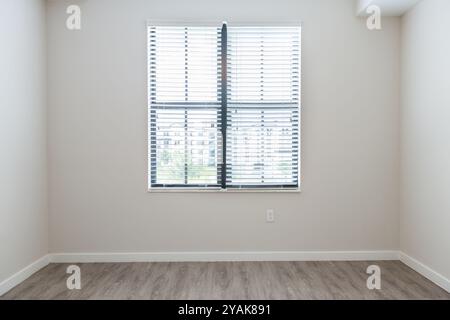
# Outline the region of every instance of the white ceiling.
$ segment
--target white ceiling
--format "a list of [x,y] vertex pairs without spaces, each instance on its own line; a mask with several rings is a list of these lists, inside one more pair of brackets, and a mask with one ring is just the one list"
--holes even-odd
[[400,16],[416,5],[416,4],[422,0],[357,0],[357,16],[367,16],[366,10],[368,6],[372,5],[376,5],[381,8],[381,12],[383,16]]

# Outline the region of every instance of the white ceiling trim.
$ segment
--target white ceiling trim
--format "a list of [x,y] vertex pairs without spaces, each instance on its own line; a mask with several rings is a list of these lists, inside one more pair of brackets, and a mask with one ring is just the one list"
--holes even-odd
[[357,16],[368,16],[366,10],[369,6],[374,5],[380,7],[382,16],[401,16],[422,0],[357,0],[356,6]]

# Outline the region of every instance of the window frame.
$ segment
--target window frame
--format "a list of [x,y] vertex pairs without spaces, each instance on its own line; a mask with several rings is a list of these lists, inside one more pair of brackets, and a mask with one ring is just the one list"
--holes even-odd
[[[297,167],[298,173],[298,182],[296,187],[288,186],[266,186],[226,187],[226,170],[221,171],[221,178],[217,185],[205,184],[194,184],[190,185],[180,184],[153,184],[151,152],[152,152],[150,136],[151,124],[150,126],[151,117],[150,80],[150,45],[148,32],[150,27],[212,27],[223,28],[228,26],[227,22],[196,22],[188,21],[184,22],[154,21],[147,21],[146,27],[147,47],[147,150],[147,192],[152,193],[300,193],[302,182],[301,159],[302,139],[302,92],[301,88],[302,78],[302,23],[295,22],[267,23],[233,23],[231,27],[297,27],[299,30],[299,75],[298,90],[299,94],[298,111],[298,156]],[[227,73],[222,71],[222,100],[219,104],[219,112],[222,108],[222,116],[227,113]],[[222,120],[222,147],[222,163],[217,164],[218,171],[221,166],[226,167],[226,137],[226,133],[227,127],[226,120]],[[222,68],[225,59],[227,58],[226,46],[222,51]],[[222,48],[227,42],[227,38],[222,36]]]

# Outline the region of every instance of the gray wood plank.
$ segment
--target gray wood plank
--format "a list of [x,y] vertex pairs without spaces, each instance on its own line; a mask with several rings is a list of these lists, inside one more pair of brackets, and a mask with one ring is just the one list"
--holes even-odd
[[[245,299],[256,300],[287,299],[291,300],[304,299],[441,299],[450,300],[450,294],[423,277],[399,261],[379,261],[375,262],[263,262],[173,263],[104,263],[78,264],[81,268],[82,290],[68,290],[66,286],[67,276],[66,272],[67,264],[50,264],[4,295],[1,299],[114,299],[149,299],[156,300],[165,299],[186,300],[209,299],[219,300],[224,299],[241,300]],[[373,291],[366,288],[367,277],[366,270],[370,264],[380,265],[382,272],[382,289]]]

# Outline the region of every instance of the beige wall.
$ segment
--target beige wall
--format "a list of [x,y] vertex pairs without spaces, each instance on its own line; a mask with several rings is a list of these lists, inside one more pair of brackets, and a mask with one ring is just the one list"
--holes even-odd
[[403,30],[402,55],[402,182],[401,250],[449,279],[450,275],[450,110],[450,43],[449,39],[450,23],[450,0],[427,0],[422,2],[404,17],[402,25]]
[[[100,0],[92,1],[65,0],[48,2],[49,72],[49,126],[50,240],[52,252],[175,251],[358,250],[398,249],[399,173],[399,93],[400,19],[384,18],[382,31],[371,32],[366,29],[364,19],[355,18],[354,0],[229,0],[225,1],[199,0]],[[148,19],[165,20],[265,22],[303,21],[303,163],[303,192],[299,194],[147,194],[146,23]],[[82,31],[72,32],[65,29],[66,6],[73,3],[80,3],[82,11]],[[276,224],[265,224],[265,211],[268,207],[276,210]]]
[[48,252],[46,162],[46,98],[45,1],[37,0],[0,0],[0,126],[0,248],[0,282],[41,257]]

